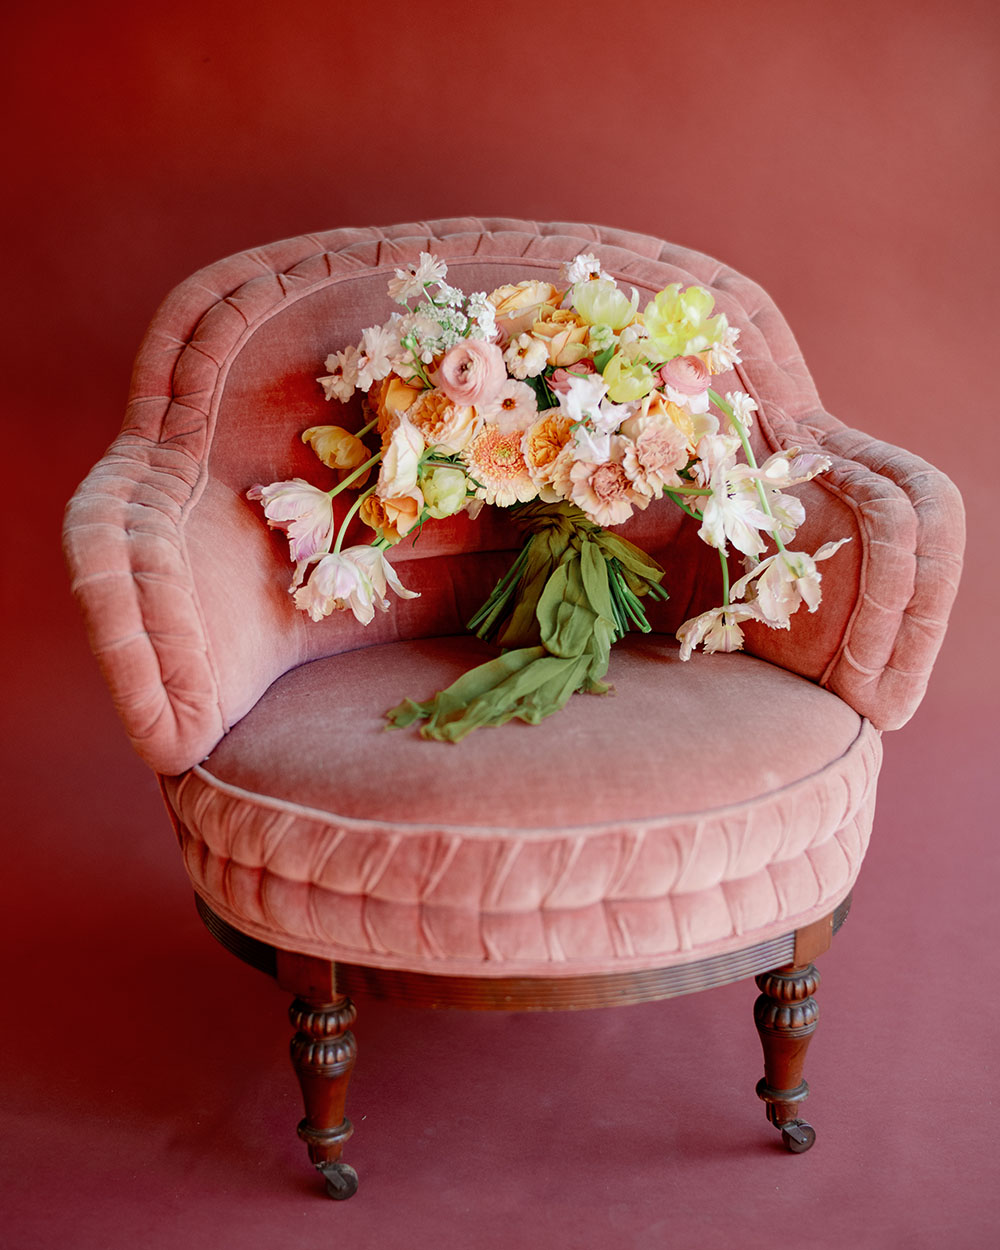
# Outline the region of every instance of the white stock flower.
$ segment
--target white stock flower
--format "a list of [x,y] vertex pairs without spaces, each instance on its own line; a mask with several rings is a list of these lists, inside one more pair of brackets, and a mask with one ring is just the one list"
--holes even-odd
[[317,379],[323,388],[325,398],[330,401],[333,397],[345,403],[350,399],[358,385],[358,368],[360,353],[357,346],[351,345],[342,351],[328,355],[325,361],[325,368],[329,371],[328,375]]
[[744,391],[727,392],[725,399],[732,409],[735,418],[741,424],[744,431],[749,433],[753,426],[753,414],[758,411],[758,406],[755,400],[745,392]]
[[563,412],[575,422],[581,422],[598,410],[609,389],[599,373],[585,376],[571,376],[568,380],[567,389],[558,395],[559,405]]
[[421,252],[418,263],[395,270],[395,277],[388,283],[388,293],[395,302],[403,303],[412,298],[424,294],[425,285],[443,281],[447,271],[447,264],[427,252]]
[[736,364],[741,363],[741,355],[737,343],[740,336],[740,329],[727,323],[723,339],[719,342],[712,344],[709,350],[708,367],[713,374],[719,374],[729,371]]
[[593,254],[583,253],[578,255],[570,262],[565,262],[561,268],[560,277],[564,282],[575,284],[592,276],[600,277],[603,273],[600,262]]
[[394,359],[400,352],[400,341],[394,323],[366,328],[363,332],[362,341],[363,354],[359,357],[358,364],[357,385],[363,389],[368,390],[374,382],[382,380],[393,370]]
[[527,333],[521,333],[510,344],[504,354],[504,359],[508,372],[516,379],[522,380],[528,377],[535,377],[544,370],[548,362],[547,346],[540,340]]
[[472,326],[469,332],[469,337],[493,341],[497,335],[496,312],[495,307],[489,300],[485,292],[476,292],[469,296],[468,303],[468,312],[472,322]]

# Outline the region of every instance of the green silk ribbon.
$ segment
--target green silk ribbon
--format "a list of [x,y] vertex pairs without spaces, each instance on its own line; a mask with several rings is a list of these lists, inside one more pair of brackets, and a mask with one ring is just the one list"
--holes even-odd
[[534,724],[561,709],[575,691],[602,694],[610,689],[603,680],[608,668],[611,647],[633,625],[645,632],[651,631],[640,602],[643,595],[664,599],[668,596],[659,583],[665,570],[634,545],[588,520],[582,511],[569,503],[534,503],[511,510],[529,536],[517,559],[468,626],[477,636],[504,648],[498,657],[474,668],[425,703],[407,699],[385,714],[393,727],[406,727],[421,720],[422,737],[455,743],[476,728],[501,725],[515,718]]

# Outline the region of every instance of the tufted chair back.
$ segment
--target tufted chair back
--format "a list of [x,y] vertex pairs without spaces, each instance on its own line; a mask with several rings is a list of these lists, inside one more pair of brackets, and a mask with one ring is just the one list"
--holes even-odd
[[[759,453],[792,446],[821,450],[834,459],[831,472],[801,488],[809,519],[801,532],[802,548],[812,550],[826,538],[847,536],[820,613],[796,621],[792,632],[748,628],[748,651],[830,688],[880,728],[898,727],[911,715],[925,689],[957,578],[957,557],[936,535],[951,530],[960,504],[925,495],[921,482],[930,469],[917,458],[859,436],[824,411],[792,335],[775,305],[755,283],[704,255],[632,233],[589,226],[496,219],[458,219],[378,229],[343,229],[292,239],[215,263],[184,282],[165,300],[138,354],[123,431],[70,503],[65,530],[68,558],[93,645],[129,736],[142,758],[160,773],[176,774],[202,758],[279,675],[306,660],[386,640],[459,633],[519,542],[498,511],[434,523],[415,544],[401,543],[392,556],[421,598],[400,603],[364,630],[346,613],[313,625],[290,603],[286,549],[244,497],[252,484],[315,473],[315,460],[296,435],[309,424],[352,422],[337,403],[326,404],[315,379],[327,354],[359,339],[361,330],[387,316],[386,282],[395,268],[427,249],[447,260],[452,281],[466,290],[488,289],[525,277],[553,278],[568,252],[591,250],[620,282],[647,298],[670,282],[703,284],[741,335],[742,362],[732,383],[754,395],[762,411],[753,436]],[[717,560],[672,506],[662,504],[636,516],[622,532],[666,566],[670,603],[653,611],[654,627],[667,631],[717,599]]]

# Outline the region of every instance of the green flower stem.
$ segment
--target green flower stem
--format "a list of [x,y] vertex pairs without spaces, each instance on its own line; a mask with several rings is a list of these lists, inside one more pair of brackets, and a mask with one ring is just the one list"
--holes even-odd
[[[709,389],[710,398],[730,420],[738,435],[749,466],[754,469],[759,467],[757,463],[746,431],[729,404],[713,390]],[[755,482],[757,494],[763,511],[770,519],[775,520],[762,483],[758,478]],[[776,532],[772,529],[771,536],[780,552],[787,551],[784,544]]]
[[371,431],[378,424],[378,418],[375,417],[359,431],[354,436],[361,439]]
[[514,583],[520,576],[528,559],[528,553],[526,545],[521,550],[510,568],[494,589],[487,600],[467,624],[467,629],[475,633],[488,619],[499,614],[506,602]]
[[730,607],[730,585],[728,565],[726,553],[723,548],[718,548],[722,573],[723,589],[723,607]]
[[333,549],[331,554],[337,554],[341,551],[343,543],[349,524],[356,514],[364,500],[374,492],[374,486],[360,494],[346,514],[340,526]]
[[380,451],[363,464],[359,466],[354,470],[336,486],[332,490],[327,493],[330,498],[334,497],[349,486],[382,459],[382,452]]
[[674,503],[687,515],[693,519],[700,522],[702,518],[696,513],[688,507],[686,505],[673,488],[667,488],[664,493],[673,500]]
[[709,496],[713,492],[708,488],[682,485],[665,488],[666,492],[672,494],[681,494],[693,496]]

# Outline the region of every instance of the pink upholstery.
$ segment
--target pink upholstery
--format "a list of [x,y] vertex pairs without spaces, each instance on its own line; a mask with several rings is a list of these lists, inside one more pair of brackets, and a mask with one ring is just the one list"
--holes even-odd
[[428,743],[412,732],[385,729],[380,713],[405,691],[420,695],[447,683],[489,653],[484,645],[466,636],[383,645],[308,663],[280,678],[202,765],[165,783],[191,879],[219,914],[246,933],[347,962],[481,975],[562,974],[654,967],[720,953],[782,933],[831,911],[853,885],[868,841],[881,747],[878,733],[835,695],[753,657],[734,653],[683,664],[666,638],[628,638],[615,649],[609,676],[617,688],[614,697],[576,697],[559,715],[532,727],[519,722],[473,735],[456,747]]
[[[853,885],[870,830],[881,730],[903,725],[920,701],[944,630],[962,559],[962,507],[955,488],[927,463],[848,428],[824,412],[788,326],[760,287],[707,257],[645,236],[587,226],[466,219],[301,237],[227,259],[197,274],[167,297],[139,352],[124,430],[68,506],[66,552],[94,648],[135,749],[162,776],[194,885],[223,917],[268,942],[347,960],[444,971],[583,971],[687,960],[793,928],[829,911]],[[508,563],[518,536],[496,511],[428,526],[417,545],[393,549],[405,583],[422,592],[363,629],[346,613],[315,625],[293,609],[286,546],[244,496],[249,485],[315,472],[315,461],[297,437],[307,424],[358,419],[325,402],[315,380],[325,356],[386,315],[385,279],[424,249],[448,258],[450,279],[469,291],[532,275],[551,277],[564,260],[585,249],[645,298],[671,281],[702,283],[742,334],[743,364],[718,389],[745,388],[759,401],[757,449],[821,448],[834,459],[831,472],[799,489],[808,509],[802,549],[847,535],[853,540],[823,567],[824,605],[813,617],[800,612],[789,632],[748,629],[748,655],[677,662],[668,637],[681,621],[718,600],[718,559],[671,504],[650,507],[623,531],[664,565],[671,600],[650,613],[660,637],[616,648],[609,677],[620,690],[616,699],[577,699],[550,723],[487,731],[454,748],[381,731],[380,713],[404,696],[427,697],[474,644],[461,636],[464,622]],[[769,727],[761,734],[751,699]]]

